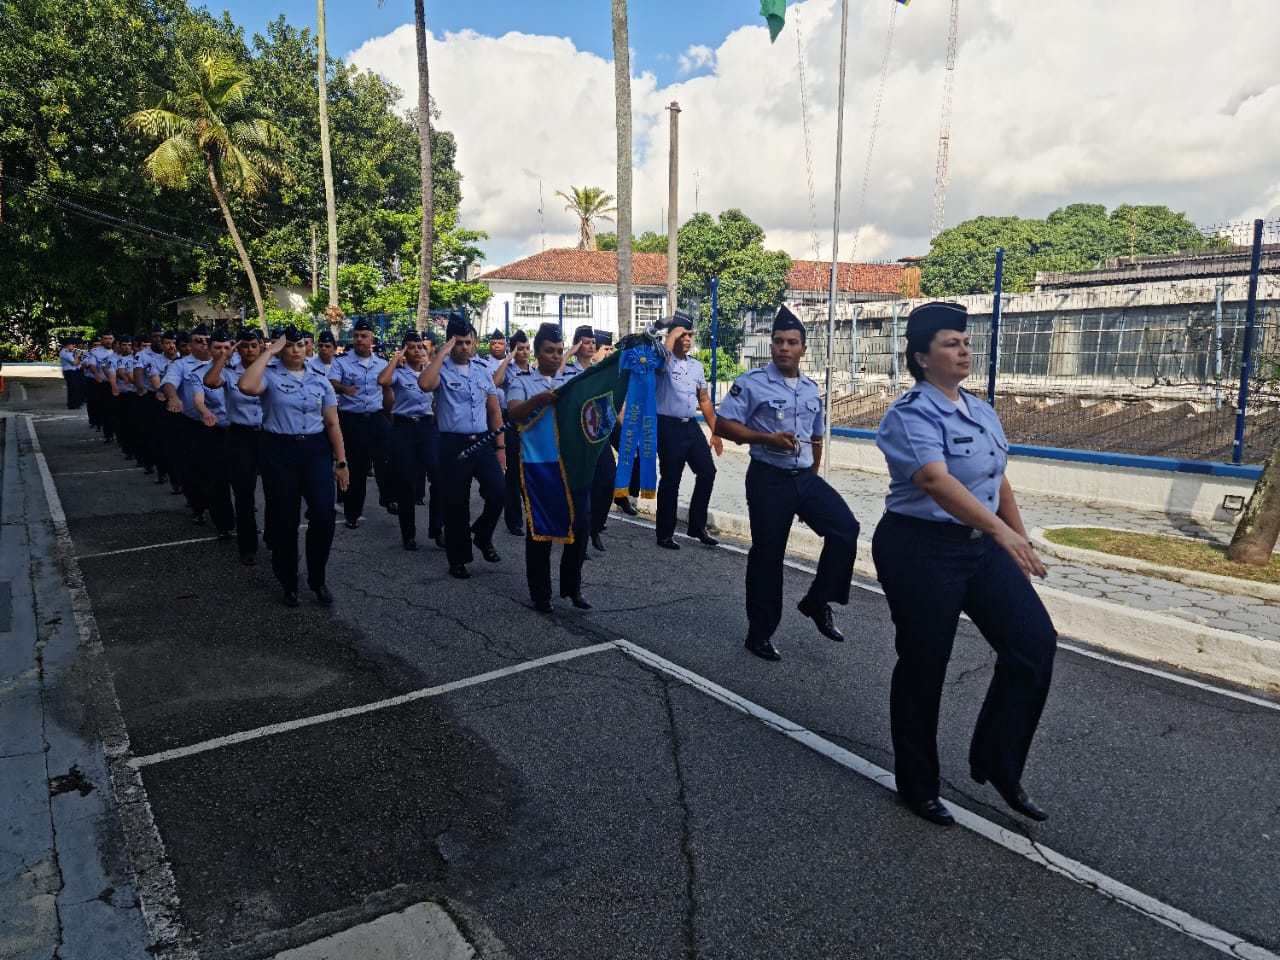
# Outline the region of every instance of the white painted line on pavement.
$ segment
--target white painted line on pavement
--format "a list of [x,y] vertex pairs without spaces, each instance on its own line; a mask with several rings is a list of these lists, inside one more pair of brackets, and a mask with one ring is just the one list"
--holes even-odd
[[584,656],[615,650],[614,643],[608,642],[555,654],[452,682],[418,690],[392,698],[300,719],[265,726],[145,756],[132,758],[128,763],[136,770],[148,766],[307,727],[344,719],[452,692]]
[[25,404],[28,400],[28,392],[26,387],[21,381],[17,381],[15,384],[21,393],[21,402]]
[[[1091,889],[1170,928],[1223,953],[1249,960],[1280,960],[1280,956],[1212,925],[1032,840],[1022,834],[1014,833],[948,800],[947,802],[959,825],[1036,864]],[[895,790],[894,774],[712,681],[626,640],[617,640],[616,647],[637,661],[676,678],[718,701],[760,721],[766,726],[889,790]]]
[[217,540],[216,536],[183,540],[164,543],[144,545],[85,555],[79,555],[74,559],[81,560],[94,559],[142,551],[209,542]]
[[[1124,668],[1275,711],[1280,712],[1280,702],[1221,687],[1164,670],[1101,653],[1060,640],[1058,648],[1084,657],[1109,663]],[[812,575],[816,574],[816,568],[787,558],[783,564],[792,569]],[[883,590],[878,585],[854,580],[853,587],[883,596]],[[747,548],[721,541],[718,547],[744,556],[749,552]],[[611,518],[635,525],[652,528],[652,523],[626,518]],[[963,619],[970,619],[962,614]]]
[[135,467],[112,468],[96,470],[76,471],[65,471],[61,472],[56,476],[63,477],[86,476],[122,472],[133,472],[139,468]]
[[141,777],[124,762],[131,747],[111,673],[106,665],[101,636],[73,549],[65,514],[31,416],[24,417],[58,545],[79,639],[89,670],[91,696],[99,703],[99,729],[137,891],[139,903],[154,948],[168,960],[199,960],[182,923],[175,881]]

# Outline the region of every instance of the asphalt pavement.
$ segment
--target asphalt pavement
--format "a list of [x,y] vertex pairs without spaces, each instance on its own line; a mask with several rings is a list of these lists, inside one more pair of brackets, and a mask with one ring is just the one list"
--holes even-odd
[[[802,561],[787,568],[779,665],[746,654],[742,545],[657,550],[651,526],[615,515],[583,575],[592,610],[536,614],[527,600],[520,540],[499,532],[500,564],[474,563],[469,582],[449,579],[442,550],[401,551],[396,520],[374,506],[358,531],[339,528],[329,569],[335,607],[283,608],[266,562],[240,567],[234,545],[213,542],[168,495],[59,405],[60,383],[5,407],[4,560],[26,553],[63,626],[64,673],[40,671],[41,643],[16,621],[0,636],[7,672],[0,680],[0,711],[28,718],[28,751],[45,759],[19,779],[1,750],[0,957],[269,957],[427,901],[441,906],[477,956],[522,958],[1160,957],[1280,957],[1280,771],[1280,699],[1219,684],[1196,685],[1063,649],[1025,783],[1052,818],[1037,825],[1008,812],[994,792],[967,780],[967,741],[995,658],[970,624],[961,624],[938,733],[946,800],[961,814],[961,826],[939,830],[898,807],[883,771],[892,767],[886,706],[894,636],[884,600],[866,583],[836,615],[849,640],[832,644],[793,609],[811,577]],[[98,857],[62,856],[62,830],[19,847],[18,821],[53,824],[73,755],[98,807],[90,816]],[[93,873],[106,884],[84,898],[112,909],[92,942],[71,946],[56,908]],[[23,478],[21,515],[9,494],[14,470]],[[35,893],[28,878],[39,867],[52,879]],[[22,526],[31,546],[8,547]]]

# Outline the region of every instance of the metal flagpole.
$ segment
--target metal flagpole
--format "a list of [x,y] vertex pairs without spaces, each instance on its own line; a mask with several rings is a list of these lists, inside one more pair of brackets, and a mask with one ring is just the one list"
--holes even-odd
[[849,7],[848,0],[842,0],[841,33],[838,90],[838,96],[832,253],[826,348],[825,381],[825,395],[826,401],[823,452],[821,463],[821,475],[825,478],[828,474],[831,457],[831,434],[833,363],[833,345],[835,328],[838,269],[838,244],[840,221],[841,183],[847,42]]

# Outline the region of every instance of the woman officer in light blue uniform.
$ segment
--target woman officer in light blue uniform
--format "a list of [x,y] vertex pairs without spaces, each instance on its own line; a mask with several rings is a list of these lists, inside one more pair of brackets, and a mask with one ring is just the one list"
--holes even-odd
[[[240,376],[237,386],[243,394],[262,398],[263,431],[259,449],[266,507],[267,540],[271,547],[273,572],[281,584],[285,606],[298,606],[298,533],[302,500],[306,500],[309,520],[306,536],[307,582],[321,604],[332,604],[333,597],[325,582],[325,570],[334,534],[336,516],[334,482],[345,491],[349,478],[342,433],[338,423],[336,394],[327,378],[306,366],[305,349],[300,331],[289,325]],[[278,357],[277,366],[267,366],[273,357]]]
[[893,403],[879,427],[877,444],[888,461],[890,484],[885,513],[873,536],[873,558],[895,623],[898,660],[892,677],[890,710],[899,798],[914,812],[937,825],[951,825],[955,820],[939,798],[940,779],[936,737],[941,694],[960,612],[967,613],[997,654],[995,673],[977,721],[969,753],[970,773],[979,784],[990,780],[1010,808],[1039,821],[1047,817],[1020,786],[1024,765],[1049,690],[1057,634],[1028,577],[1047,575],[1029,543],[1005,470],[1008,444],[993,408],[959,387],[971,371],[966,308],[941,302],[918,306],[908,318],[906,359],[917,385]]
[[398,517],[404,550],[417,550],[415,505],[418,488],[424,476],[429,477],[433,495],[428,508],[428,532],[434,538],[441,528],[441,506],[437,487],[439,436],[435,421],[432,394],[419,386],[419,380],[427,364],[423,336],[411,329],[403,337],[401,350],[396,352],[378,376],[377,384],[392,391],[391,424],[389,450],[395,500],[399,505]]

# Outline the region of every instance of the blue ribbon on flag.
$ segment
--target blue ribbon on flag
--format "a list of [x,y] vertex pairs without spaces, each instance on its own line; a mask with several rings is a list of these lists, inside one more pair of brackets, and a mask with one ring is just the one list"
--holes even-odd
[[656,496],[657,474],[656,441],[656,372],[663,364],[662,357],[654,347],[646,344],[624,350],[619,361],[621,369],[630,374],[625,403],[625,414],[622,424],[615,479],[615,497],[628,496],[633,464],[638,455],[640,464],[640,498],[653,500]]

